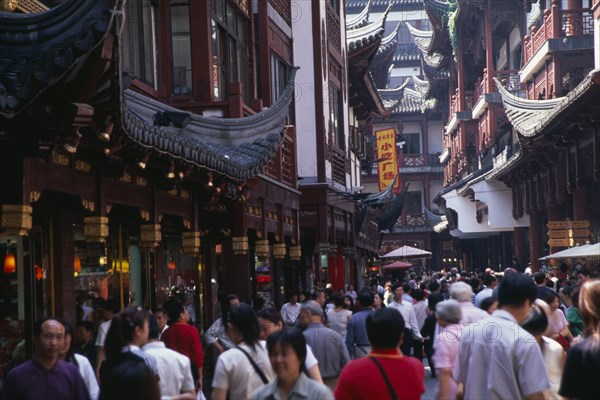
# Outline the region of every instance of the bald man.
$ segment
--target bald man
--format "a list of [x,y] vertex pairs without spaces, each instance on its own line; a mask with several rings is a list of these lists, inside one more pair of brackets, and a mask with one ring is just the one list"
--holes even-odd
[[79,399],[89,400],[90,396],[78,368],[74,365],[59,359],[59,351],[63,348],[65,337],[64,325],[54,319],[46,317],[39,320],[34,324],[33,333],[36,350],[32,360],[26,362],[14,368],[7,374],[3,384],[2,399]]

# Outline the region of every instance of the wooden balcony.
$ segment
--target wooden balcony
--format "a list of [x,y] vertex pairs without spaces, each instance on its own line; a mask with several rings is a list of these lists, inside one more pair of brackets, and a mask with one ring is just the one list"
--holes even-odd
[[555,38],[560,38],[587,35],[592,35],[594,30],[593,17],[589,8],[581,9],[560,9],[557,2],[553,2],[552,8],[545,10],[539,27],[533,27],[531,33],[531,37],[527,36],[524,39],[524,63],[526,64],[533,59],[537,52],[543,47],[547,40]]
[[394,227],[394,232],[420,232],[433,230],[428,221],[426,214],[407,214],[403,213],[396,223]]
[[399,165],[400,173],[420,173],[427,172],[438,173],[442,172],[442,167],[437,154],[408,154],[400,153],[399,158]]
[[331,177],[332,181],[341,185],[345,187],[346,183],[347,159],[345,152],[334,145],[329,145],[329,156],[328,158],[331,163]]

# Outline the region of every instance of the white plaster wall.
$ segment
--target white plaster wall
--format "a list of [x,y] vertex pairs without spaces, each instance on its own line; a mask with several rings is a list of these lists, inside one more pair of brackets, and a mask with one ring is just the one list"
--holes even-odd
[[443,126],[443,122],[440,120],[436,121],[427,121],[428,133],[428,154],[434,154],[442,151]]
[[485,203],[488,207],[488,226],[499,229],[519,227],[529,227],[529,215],[524,214],[524,216],[518,220],[514,220],[512,214],[512,193],[511,189],[501,182],[488,182],[484,181],[477,182],[473,187],[475,194],[475,198]]
[[443,190],[443,186],[442,181],[430,181],[430,204],[428,204],[428,208],[432,211],[436,211],[440,209],[439,208],[438,205],[433,202],[433,200],[437,195],[439,193]]
[[410,77],[414,75],[420,75],[420,67],[416,66],[415,67],[393,68],[390,74],[391,77]]
[[600,69],[600,19],[595,19],[594,22],[594,49],[595,69]]
[[313,27],[311,14],[312,10],[311,2],[305,1],[296,1],[295,6],[298,16],[292,22],[293,44],[295,65],[300,67],[296,76],[295,108],[297,135],[298,173],[300,177],[317,177],[316,126],[316,113],[314,91],[314,80],[312,31]]

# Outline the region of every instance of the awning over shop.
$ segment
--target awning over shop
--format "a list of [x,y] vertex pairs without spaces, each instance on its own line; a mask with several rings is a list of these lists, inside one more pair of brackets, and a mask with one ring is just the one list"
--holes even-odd
[[577,246],[551,254],[544,257],[538,259],[542,261],[547,261],[553,259],[567,259],[571,258],[578,259],[578,258],[585,259],[600,259],[600,242],[595,244],[588,244]]
[[414,258],[429,258],[432,254],[431,252],[413,247],[405,245],[388,253],[380,257],[383,258],[407,258],[405,259]]
[[384,271],[385,270],[403,270],[411,268],[413,266],[411,263],[407,262],[399,261],[397,261],[383,266]]

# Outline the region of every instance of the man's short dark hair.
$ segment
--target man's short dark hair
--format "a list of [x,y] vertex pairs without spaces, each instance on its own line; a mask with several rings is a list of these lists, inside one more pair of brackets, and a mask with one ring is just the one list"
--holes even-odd
[[429,290],[430,292],[434,292],[440,288],[440,285],[436,280],[432,280],[429,284]]
[[399,311],[390,307],[382,308],[370,313],[367,317],[366,322],[366,328],[368,337],[373,347],[384,348],[395,348],[398,346],[405,327],[405,323],[403,318]]
[[534,274],[534,279],[536,284],[542,284],[546,278],[546,276],[544,272],[540,271]]
[[160,331],[157,320],[155,315],[151,315],[149,321],[149,336],[148,334],[149,339],[154,339],[158,340]]
[[83,327],[86,331],[91,332],[95,331],[94,330],[94,326],[92,322],[90,321],[83,321],[77,324],[77,328],[79,327]]
[[424,300],[425,296],[425,292],[420,289],[414,289],[412,292],[412,296],[414,300],[420,301]]
[[373,305],[373,294],[367,289],[365,290],[361,290],[359,293],[357,298],[362,307],[369,307]]
[[490,286],[493,282],[497,281],[497,279],[495,275],[491,274],[487,274],[484,278],[484,283],[486,286]]
[[504,277],[498,288],[498,306],[500,307],[507,306],[520,307],[529,299],[532,305],[538,294],[538,290],[531,278],[525,275],[517,274],[510,274]]

